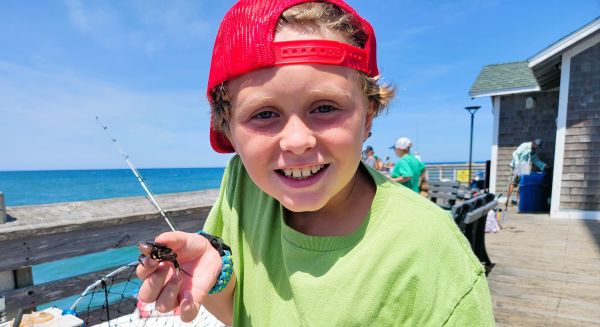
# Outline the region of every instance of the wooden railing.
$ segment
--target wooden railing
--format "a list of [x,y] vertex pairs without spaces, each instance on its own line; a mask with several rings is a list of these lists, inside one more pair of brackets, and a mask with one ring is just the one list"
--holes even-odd
[[[30,309],[42,304],[79,294],[90,284],[116,267],[41,284],[34,284],[31,271],[31,266],[39,264],[132,245],[142,240],[152,239],[158,234],[169,230],[167,224],[149,201],[143,197],[136,197],[43,205],[6,207],[6,223],[0,223],[0,312],[4,302],[6,314],[10,317],[20,308]],[[156,198],[179,230],[193,232],[201,229],[208,213],[218,195],[218,190],[161,195]]]

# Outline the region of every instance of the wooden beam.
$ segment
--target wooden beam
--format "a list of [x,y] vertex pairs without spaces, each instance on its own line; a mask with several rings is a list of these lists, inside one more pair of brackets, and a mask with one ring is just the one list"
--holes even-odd
[[[125,219],[118,224],[106,226],[96,226],[92,223],[80,226],[75,230],[68,232],[55,233],[29,237],[18,242],[12,241],[0,241],[0,249],[2,249],[2,269],[12,270],[52,261],[79,256],[91,253],[133,245],[140,241],[152,239],[157,235],[169,229],[158,214],[150,219],[127,224]],[[179,229],[183,231],[194,232],[202,228],[210,208],[205,208],[191,215],[172,217]]]
[[[131,245],[143,240],[152,239],[158,234],[169,230],[166,224],[149,201],[142,197],[112,199],[30,206],[8,207],[7,212],[11,219],[6,224],[0,224],[0,249],[2,249],[2,270],[14,270],[38,264]],[[180,230],[194,232],[202,228],[206,217],[218,194],[218,190],[203,191],[163,195],[157,197],[158,201]]]
[[[134,197],[130,198],[122,198],[38,205],[26,206],[7,207],[8,222],[0,225],[0,241],[17,241],[41,235],[84,230],[93,227],[113,226],[125,223],[131,223],[139,221],[156,219],[159,215],[155,207],[144,197]],[[180,193],[157,196],[157,200],[166,213],[172,217],[194,214],[200,210],[209,209],[218,197],[218,190],[207,190],[195,192]]]

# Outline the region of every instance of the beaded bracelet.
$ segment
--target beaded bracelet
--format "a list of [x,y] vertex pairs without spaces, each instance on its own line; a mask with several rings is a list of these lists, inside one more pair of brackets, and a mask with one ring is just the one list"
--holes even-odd
[[218,251],[222,261],[222,265],[221,272],[215,284],[209,292],[209,294],[214,294],[219,292],[223,290],[227,285],[231,278],[233,265],[231,257],[231,248],[225,244],[221,238],[211,235],[202,230],[197,233],[206,238],[214,248]]

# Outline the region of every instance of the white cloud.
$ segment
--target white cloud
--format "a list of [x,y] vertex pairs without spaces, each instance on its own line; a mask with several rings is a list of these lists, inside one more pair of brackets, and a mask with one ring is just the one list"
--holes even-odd
[[150,91],[134,91],[124,88],[111,86],[71,74],[57,74],[0,61],[0,119],[6,142],[2,151],[8,154],[0,162],[0,170],[79,168],[100,168],[123,167],[122,161],[95,121],[95,116],[99,115],[126,151],[130,153],[140,167],[223,166],[227,158],[216,154],[211,150],[208,139],[209,114],[202,90]]
[[435,29],[437,27],[434,25],[426,25],[422,26],[418,26],[413,28],[402,30],[398,35],[391,39],[387,39],[380,45],[383,47],[396,47],[401,45],[407,48],[407,43],[409,40],[419,36]]
[[208,16],[207,13],[216,11],[212,9],[204,10],[202,2],[185,0],[164,2],[154,1],[142,1],[120,2],[118,7],[108,2],[85,2],[78,0],[65,0],[69,20],[78,31],[88,36],[98,44],[107,49],[117,50],[126,47],[137,47],[150,53],[154,53],[168,48],[169,44],[188,44],[200,40],[205,41],[213,37],[214,31],[218,25],[216,21],[211,24],[211,20],[216,19],[215,15]]
[[181,38],[206,39],[210,34],[210,27],[209,20],[200,16],[207,11],[203,9],[202,3],[198,1],[181,1],[161,2],[153,6],[148,6],[145,1],[140,4],[138,0],[136,10],[139,14],[143,15],[147,24],[152,25],[156,25],[167,34],[170,38]]
[[79,0],[66,0],[65,3],[67,6],[69,19],[74,26],[81,31],[87,31],[89,27],[88,20],[83,3]]
[[446,63],[425,63],[412,65],[406,75],[407,77],[403,80],[399,81],[399,84],[403,86],[406,85],[413,89],[434,83],[438,79],[444,77],[448,77],[462,70],[463,68],[469,64],[465,62],[450,62]]

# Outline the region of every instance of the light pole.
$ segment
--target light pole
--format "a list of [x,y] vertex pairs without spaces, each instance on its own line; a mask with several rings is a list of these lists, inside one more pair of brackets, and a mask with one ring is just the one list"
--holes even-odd
[[482,107],[480,106],[469,106],[464,108],[469,112],[471,118],[470,135],[470,147],[469,152],[468,173],[468,186],[469,190],[471,188],[472,168],[472,152],[473,138],[474,120],[474,116],[477,111]]

